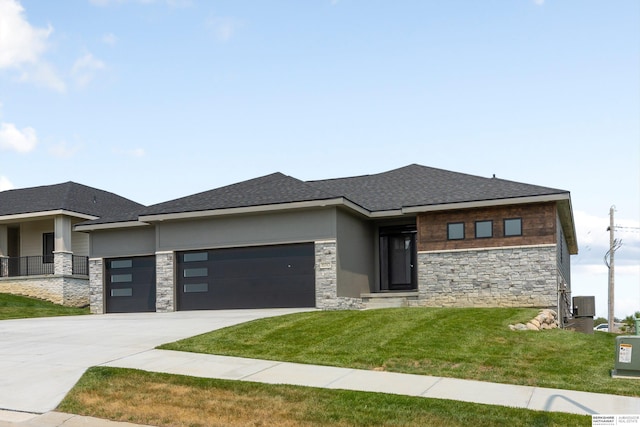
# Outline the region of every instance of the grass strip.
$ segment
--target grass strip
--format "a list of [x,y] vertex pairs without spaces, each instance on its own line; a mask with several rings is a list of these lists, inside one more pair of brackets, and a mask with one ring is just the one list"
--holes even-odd
[[443,400],[372,393],[282,385],[274,385],[189,377],[117,368],[98,367],[89,369],[59,406],[59,411],[114,420],[168,427],[229,426],[467,426],[591,426],[591,417]]
[[81,315],[89,314],[89,307],[82,308],[67,307],[42,300],[15,295],[0,293],[0,320],[27,318],[60,316]]
[[314,311],[264,319],[230,327],[159,347],[164,349],[366,369],[479,380],[503,383],[634,396],[640,396],[638,381],[611,378],[610,373],[615,361],[615,335],[601,332],[590,335],[563,330],[531,331],[509,331],[508,324],[528,321],[538,313],[537,309],[501,308],[398,308],[360,311]]

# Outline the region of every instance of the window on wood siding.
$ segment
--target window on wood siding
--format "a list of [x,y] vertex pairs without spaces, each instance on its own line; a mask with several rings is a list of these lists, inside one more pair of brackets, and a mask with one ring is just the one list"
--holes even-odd
[[522,218],[513,218],[511,219],[504,219],[504,237],[515,236],[522,236]]
[[449,223],[447,226],[448,236],[448,240],[461,240],[465,238],[464,227],[464,223]]
[[475,221],[475,238],[489,238],[493,237],[493,221],[489,220],[483,221]]

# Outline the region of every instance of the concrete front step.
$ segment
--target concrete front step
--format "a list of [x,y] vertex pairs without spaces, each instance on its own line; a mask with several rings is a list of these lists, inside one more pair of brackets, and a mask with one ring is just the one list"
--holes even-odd
[[408,305],[405,299],[390,299],[383,301],[370,301],[365,304],[365,309],[390,308],[403,307],[409,306]]
[[404,307],[416,305],[418,298],[418,292],[386,292],[384,293],[376,293],[362,294],[361,296],[365,309],[389,308]]

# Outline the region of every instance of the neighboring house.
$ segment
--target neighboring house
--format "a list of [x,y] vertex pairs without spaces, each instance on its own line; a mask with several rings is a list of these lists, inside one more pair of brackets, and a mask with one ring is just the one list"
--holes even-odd
[[556,307],[567,315],[570,288],[570,255],[578,253],[570,196],[567,191],[413,165],[378,174],[307,182],[276,173],[141,209],[137,215],[105,217],[76,225],[74,230],[90,233],[91,312],[96,313],[111,312],[274,307],[315,307],[325,309],[358,308],[387,305]]
[[70,306],[85,306],[89,304],[88,256],[90,252],[88,234],[73,231],[73,226],[81,222],[116,214],[121,217],[123,212],[140,209],[144,206],[111,193],[71,182],[60,184],[4,191],[0,192],[0,292],[31,296]]

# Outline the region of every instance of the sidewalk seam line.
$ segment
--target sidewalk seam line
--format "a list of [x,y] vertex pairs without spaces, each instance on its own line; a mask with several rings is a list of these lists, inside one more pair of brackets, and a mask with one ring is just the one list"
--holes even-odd
[[534,394],[536,391],[538,387],[532,387],[531,393],[527,402],[526,407],[528,409],[530,409],[531,402]]
[[357,370],[350,368],[342,368],[347,370],[347,372],[343,373],[345,374],[331,381],[324,386],[322,387],[326,388],[330,388],[331,385],[355,372]]
[[99,364],[94,366],[104,366],[107,364],[117,361],[125,359],[130,357],[139,355],[148,352],[155,350],[155,347],[151,349],[143,350],[136,353],[132,353],[125,356],[118,357]]
[[437,377],[437,381],[436,381],[432,384],[420,394],[420,396],[425,397],[425,394],[429,392],[429,391],[443,380],[443,377]]
[[271,366],[269,366],[254,372],[250,374],[245,375],[239,378],[238,381],[245,381],[247,377],[248,378],[252,376],[263,372],[289,362],[273,361],[261,359],[252,359],[255,360],[261,360],[267,362],[274,362],[275,364]]

